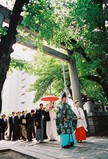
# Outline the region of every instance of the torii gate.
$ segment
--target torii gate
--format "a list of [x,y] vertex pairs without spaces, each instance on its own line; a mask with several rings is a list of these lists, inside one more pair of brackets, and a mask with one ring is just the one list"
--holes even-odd
[[[69,69],[70,78],[72,93],[73,99],[74,101],[79,100],[81,104],[81,108],[83,105],[80,89],[80,86],[77,72],[76,68],[75,61],[73,60],[69,57],[70,55],[69,53],[66,55],[61,52],[57,51],[58,50],[53,49],[50,47],[46,45],[43,45],[43,51],[47,54],[54,57],[62,60],[68,63]],[[10,19],[10,16],[11,12],[8,8],[4,7],[1,4],[0,6],[0,26],[2,26],[4,21],[8,23],[9,23]],[[28,42],[23,44],[23,45],[33,49],[36,50],[37,50],[37,47],[33,46],[33,45],[32,41],[28,41]],[[28,28],[23,28],[28,32],[29,32],[33,34]],[[20,37],[21,39],[20,35],[17,39],[17,42],[20,43]]]

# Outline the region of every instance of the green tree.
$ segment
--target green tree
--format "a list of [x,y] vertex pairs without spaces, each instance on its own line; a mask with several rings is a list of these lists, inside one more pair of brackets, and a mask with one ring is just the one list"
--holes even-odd
[[[108,62],[107,64],[108,58],[108,45],[107,41],[108,37],[108,6],[108,2],[105,0],[79,0],[75,1],[67,0],[54,0],[56,1],[48,0],[35,0],[25,6],[24,9],[25,14],[22,22],[22,25],[27,27],[31,29],[33,33],[37,33],[39,34],[36,36],[29,35],[28,37],[33,39],[35,44],[41,47],[45,39],[47,43],[53,45],[57,47],[62,47],[66,49],[66,51],[70,53],[72,58],[76,59],[77,68],[78,70],[79,76],[81,80],[81,84],[84,83],[84,79],[86,79],[86,84],[88,80],[93,81],[94,87],[96,81],[98,89],[104,95],[108,98]],[[14,20],[11,20],[10,26],[7,32],[8,37],[2,39],[0,45],[0,50],[2,50],[0,55],[1,61],[1,74],[0,76],[1,78],[0,85],[1,83],[0,92],[2,88],[4,81],[6,77],[6,73],[8,69],[10,61],[10,49],[13,43],[15,42],[13,38],[16,33],[16,28],[18,21],[15,17]],[[15,1],[19,3],[17,14],[15,10],[15,15],[21,13],[22,6],[21,5],[22,3],[25,4],[25,1]],[[80,69],[81,65],[78,65],[81,63],[84,67],[84,69]],[[86,88],[83,92],[88,93]],[[12,31],[12,26],[14,27],[14,31]],[[6,54],[8,58],[3,57]],[[2,62],[5,61],[3,66]],[[16,23],[13,23],[15,19]],[[19,5],[21,7],[19,10]]]
[[[104,0],[82,0],[72,1],[68,0],[66,1],[62,0],[58,1],[54,1],[54,3],[51,3],[52,1],[39,0],[32,4],[26,6],[26,12],[23,24],[31,29],[35,32],[39,32],[37,37],[39,44],[44,40],[51,44],[53,44],[58,47],[63,46],[67,51],[71,53],[72,57],[76,59],[77,66],[80,79],[85,79],[91,81],[92,81],[93,85],[99,87],[100,92],[108,99],[108,61],[108,33],[108,27],[107,23],[108,15],[108,2]],[[84,70],[80,69],[79,63],[84,66]],[[81,76],[85,71],[85,76],[84,74],[83,78]],[[85,91],[87,93],[86,88]]]
[[[33,61],[29,63],[25,61],[12,59],[11,63],[10,64],[10,69],[26,70],[25,71],[25,72],[36,77],[36,81],[32,84],[31,83],[29,90],[27,91],[34,91],[35,93],[34,103],[35,102],[36,102],[44,95],[50,95],[50,93],[58,96],[63,91],[64,87],[63,70],[63,65],[62,61],[49,56],[41,52],[37,54],[36,54]],[[70,89],[70,83],[69,76],[68,65],[66,64],[64,64],[65,66],[66,80],[68,89]],[[51,86],[51,91],[50,89]]]
[[[76,44],[78,43],[77,47],[74,49],[79,51],[80,54],[75,55],[76,60],[81,62],[80,63],[79,65],[77,61],[77,63],[77,67],[79,71],[79,73],[82,77],[79,78],[84,79],[85,79],[85,83],[83,80],[82,83],[85,84],[86,82],[86,85],[90,83],[91,87],[94,91],[95,92],[99,91],[100,93],[99,97],[98,95],[98,100],[99,98],[102,100],[108,99],[108,68],[107,70],[108,64],[108,27],[107,23],[108,15],[108,1],[101,0],[89,0],[91,1],[83,0],[84,1],[79,0],[75,5],[74,3],[74,10],[71,10],[70,14],[73,14],[74,21],[76,26],[74,30],[73,28],[73,33],[76,37],[76,39],[77,43],[73,42]],[[97,97],[96,93],[91,92],[91,96]],[[86,88],[86,94],[90,94]],[[74,34],[76,29],[79,33]],[[79,48],[78,46],[79,44],[80,46]]]

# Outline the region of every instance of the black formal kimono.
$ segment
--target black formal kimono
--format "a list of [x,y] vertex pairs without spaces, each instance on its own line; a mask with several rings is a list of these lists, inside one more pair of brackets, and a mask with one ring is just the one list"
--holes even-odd
[[21,136],[21,116],[19,117],[20,116],[15,116],[14,121],[14,130],[15,136],[15,140],[20,140]]
[[35,116],[30,114],[32,113],[28,113],[26,116],[26,121],[27,131],[27,135],[28,141],[32,141],[32,137],[33,129],[34,117]]
[[22,115],[21,118],[21,129],[22,139],[25,140],[27,139],[27,134],[26,121],[26,115]]
[[1,124],[1,139],[3,139],[4,141],[5,137],[5,132],[7,128],[7,119],[2,119],[4,118],[0,119],[1,121],[0,120]]
[[49,114],[50,113],[43,110],[40,109],[36,111],[35,118],[35,122],[39,124],[36,124],[36,140],[42,142],[43,142],[43,140],[48,138],[46,134],[46,122],[50,120]]

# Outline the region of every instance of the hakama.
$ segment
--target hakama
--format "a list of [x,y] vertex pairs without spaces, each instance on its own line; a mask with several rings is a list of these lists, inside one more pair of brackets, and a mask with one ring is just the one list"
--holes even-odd
[[79,108],[76,108],[73,110],[77,116],[78,120],[77,121],[77,127],[75,132],[75,136],[77,141],[80,142],[83,140],[86,140],[86,131],[89,131],[87,129],[87,125],[84,113],[82,108],[78,107]]
[[77,143],[75,137],[74,133],[70,134],[61,134],[60,137],[60,143],[62,147],[65,146],[70,145],[68,146],[72,146]]
[[76,129],[75,134],[76,140],[79,141],[86,140],[86,132],[84,128],[85,127],[80,127]]

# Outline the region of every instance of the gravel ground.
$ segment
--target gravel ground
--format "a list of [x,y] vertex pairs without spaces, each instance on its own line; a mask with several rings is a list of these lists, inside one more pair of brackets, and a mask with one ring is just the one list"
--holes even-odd
[[15,152],[11,151],[8,151],[4,152],[0,152],[0,159],[35,159],[32,157],[28,156]]

